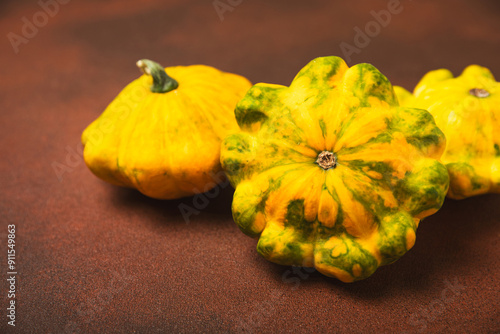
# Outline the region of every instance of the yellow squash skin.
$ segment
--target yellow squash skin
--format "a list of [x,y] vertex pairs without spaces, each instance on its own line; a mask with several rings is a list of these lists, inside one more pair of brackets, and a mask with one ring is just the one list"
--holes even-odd
[[454,199],[462,199],[473,196],[488,193],[500,193],[500,83],[496,82],[491,72],[486,68],[476,65],[471,65],[464,70],[461,75],[455,78],[449,70],[441,69],[429,72],[421,80],[415,88],[413,94],[400,87],[394,88],[402,105],[410,107],[427,109],[434,117],[437,124],[447,137],[447,145],[442,160],[448,168],[450,179],[450,188],[447,196]]
[[243,232],[258,239],[257,251],[267,259],[278,264],[313,267],[325,275],[335,277],[345,282],[351,282],[369,277],[379,266],[394,262],[414,245],[417,227],[421,219],[435,213],[443,203],[449,182],[447,169],[438,161],[445,147],[445,137],[435,124],[431,115],[425,110],[399,107],[391,84],[376,68],[368,64],[359,64],[349,68],[340,57],[324,57],[313,60],[299,72],[289,87],[262,83],[253,86],[236,106],[235,115],[241,130],[225,139],[222,146],[221,163],[235,189],[232,207],[234,220]]
[[84,148],[84,160],[91,171],[100,178],[115,185],[135,188],[145,195],[159,199],[174,199],[208,191],[216,186],[214,175],[221,171],[220,160],[220,145],[222,138],[238,129],[233,113],[234,107],[251,85],[248,80],[238,75],[222,72],[212,67],[201,65],[169,67],[165,71],[178,82],[178,87],[165,93],[155,93],[151,91],[156,84],[151,75],[145,74],[126,86],[99,117],[84,130],[82,137]]

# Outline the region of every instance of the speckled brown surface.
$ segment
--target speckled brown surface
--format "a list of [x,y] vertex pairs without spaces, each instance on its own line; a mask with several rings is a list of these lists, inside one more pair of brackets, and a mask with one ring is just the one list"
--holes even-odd
[[[289,83],[298,70],[315,56],[341,55],[340,42],[353,43],[356,25],[362,28],[373,19],[369,11],[385,9],[389,1],[243,1],[220,20],[211,0],[198,1],[73,0],[62,6],[16,54],[7,37],[8,32],[22,34],[23,17],[30,21],[41,8],[36,1],[7,1],[0,3],[0,218],[1,308],[0,333],[181,333],[260,332],[264,333],[375,332],[500,332],[499,279],[500,195],[487,195],[458,202],[448,200],[441,211],[421,223],[415,247],[396,263],[379,269],[370,279],[347,285],[314,272],[296,271],[267,262],[256,254],[255,241],[243,235],[232,221],[230,210],[232,191],[228,186],[186,225],[178,207],[181,202],[192,206],[193,198],[165,202],[149,199],[131,190],[121,189],[103,183],[89,172],[79,154],[79,137],[84,128],[97,117],[124,85],[139,75],[134,61],[146,57],[168,65],[203,63],[246,76],[253,82]],[[446,66],[457,74],[468,64],[477,63],[488,67],[500,78],[500,7],[497,1],[401,0],[402,10],[357,54],[353,54],[350,64],[370,61],[395,83],[411,89],[424,72]],[[16,329],[7,325],[6,241],[8,224],[16,224],[17,270]],[[59,179],[52,166],[54,162],[68,167]]]

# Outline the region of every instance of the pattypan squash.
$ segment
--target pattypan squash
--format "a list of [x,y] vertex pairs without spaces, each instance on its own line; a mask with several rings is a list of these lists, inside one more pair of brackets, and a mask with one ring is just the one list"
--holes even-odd
[[100,178],[115,185],[134,188],[148,196],[160,199],[174,199],[207,191],[216,186],[216,180],[222,179],[215,174],[222,173],[220,163],[220,145],[223,138],[237,129],[233,111],[237,102],[251,86],[248,80],[238,75],[222,72],[212,67],[201,65],[169,67],[165,69],[158,64],[149,60],[140,60],[137,65],[143,70],[144,74],[125,87],[100,116],[84,130],[82,137],[84,148],[84,160],[91,171]]
[[253,86],[236,106],[235,113],[240,131],[225,138],[222,145],[221,162],[232,185],[236,188],[232,205],[233,218],[243,232],[258,239],[257,250],[263,257],[277,264],[311,267],[326,275],[350,282],[368,277],[380,266],[394,262],[414,245],[419,221],[435,212],[442,206],[449,183],[446,167],[438,161],[445,149],[445,137],[427,111],[399,106],[391,84],[383,74],[370,64],[359,64],[349,68],[341,58],[332,56],[314,59],[298,73],[289,87],[279,85],[259,83]]
[[445,69],[434,70],[426,74],[416,86],[413,94],[400,87],[394,87],[402,105],[426,109],[433,115],[438,126],[445,133],[447,140],[447,145],[441,161],[447,166],[450,177],[450,185],[448,197],[455,199],[461,199],[487,193],[500,193],[500,83],[496,82],[491,72],[486,68],[476,65],[470,65],[463,71],[461,75],[455,78],[449,70]]

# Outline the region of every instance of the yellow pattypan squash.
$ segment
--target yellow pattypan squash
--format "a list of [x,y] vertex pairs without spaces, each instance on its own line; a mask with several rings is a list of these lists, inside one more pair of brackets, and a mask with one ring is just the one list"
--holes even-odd
[[459,77],[454,78],[452,73],[446,69],[440,69],[427,73],[416,86],[413,94],[400,87],[394,88],[402,105],[410,107],[426,109],[433,115],[438,126],[446,134],[447,144],[442,160],[447,167],[450,177],[450,185],[448,197],[455,199],[461,199],[476,195],[488,193],[500,193],[500,83],[496,82],[491,72],[486,68],[476,65],[471,65],[466,68]]
[[84,148],[84,160],[91,171],[100,178],[115,185],[135,188],[145,195],[160,199],[173,199],[207,191],[216,186],[215,180],[221,180],[215,175],[221,171],[219,158],[221,139],[238,129],[233,112],[235,105],[251,85],[248,80],[238,75],[222,72],[212,67],[201,65],[169,67],[165,69],[158,64],[149,60],[140,60],[137,65],[143,70],[144,74],[124,88],[115,99],[97,119],[84,130],[82,137]]
[[299,72],[289,87],[262,83],[253,86],[236,106],[235,115],[241,130],[223,140],[221,161],[230,181],[236,187],[232,207],[234,220],[243,232],[258,239],[257,251],[267,259],[280,264],[313,267],[322,273],[349,282],[369,277],[379,266],[394,262],[413,246],[420,220],[436,212],[443,203],[449,182],[447,170],[439,161],[445,147],[445,137],[427,111],[399,106],[391,84],[383,74],[370,64],[359,64],[349,68],[340,57],[322,57],[312,61]]

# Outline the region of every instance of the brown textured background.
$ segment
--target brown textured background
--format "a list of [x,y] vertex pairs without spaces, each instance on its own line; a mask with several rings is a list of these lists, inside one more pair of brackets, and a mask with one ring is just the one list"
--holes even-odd
[[[73,0],[59,7],[59,12],[15,53],[7,37],[8,32],[22,34],[23,16],[30,20],[41,9],[36,1],[1,1],[0,6],[0,278],[1,303],[0,333],[108,333],[331,332],[476,332],[487,333],[500,332],[499,295],[500,195],[488,195],[461,201],[447,200],[442,210],[421,223],[415,247],[395,264],[380,268],[370,279],[352,284],[344,284],[316,273],[291,272],[289,268],[269,263],[255,253],[255,241],[243,235],[232,221],[230,209],[232,190],[228,186],[186,225],[178,208],[180,202],[193,206],[193,197],[174,201],[155,201],[132,191],[107,185],[89,173],[78,152],[81,131],[95,118],[127,83],[140,75],[134,61],[146,57],[169,65],[202,63],[244,75],[254,82],[288,84],[299,69],[316,56],[341,55],[339,45],[342,41],[353,44],[354,30],[373,20],[370,11],[386,9],[388,1],[286,1],[244,0],[220,20],[211,0],[194,1]],[[500,78],[500,6],[498,1],[402,0],[403,10],[348,63],[371,62],[395,83],[411,89],[426,71],[447,66],[457,75],[466,65],[477,63],[488,67]],[[18,277],[16,330],[7,326],[6,241],[8,224],[16,224]],[[54,162],[68,167],[59,180],[52,166]]]

